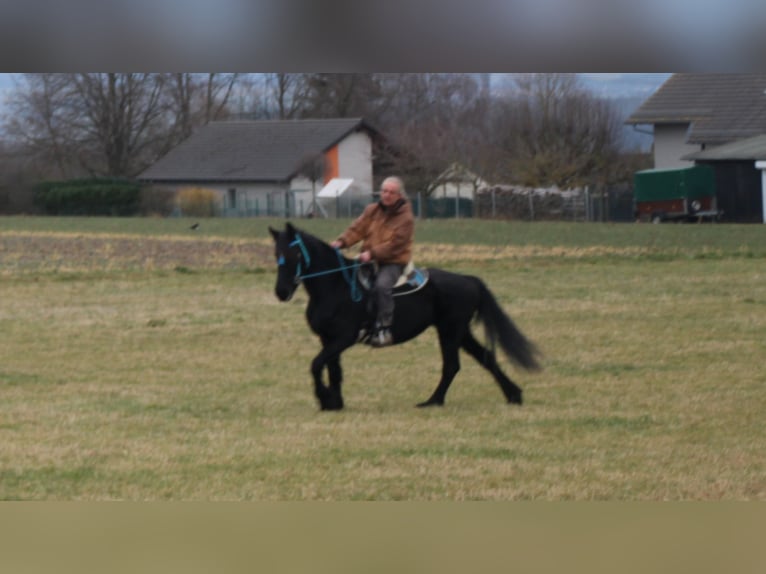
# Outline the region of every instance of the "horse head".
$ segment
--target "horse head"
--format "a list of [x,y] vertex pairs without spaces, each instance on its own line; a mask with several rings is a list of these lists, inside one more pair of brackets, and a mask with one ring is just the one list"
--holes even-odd
[[275,289],[275,294],[280,301],[287,301],[291,299],[301,281],[301,271],[306,269],[310,263],[310,256],[299,232],[288,222],[283,231],[273,229],[270,225],[269,230],[275,242],[275,256],[277,263],[277,279]]

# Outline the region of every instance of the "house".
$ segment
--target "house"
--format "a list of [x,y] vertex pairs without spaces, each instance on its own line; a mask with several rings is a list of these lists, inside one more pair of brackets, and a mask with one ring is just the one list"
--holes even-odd
[[485,180],[459,163],[453,163],[430,183],[429,188],[432,189],[430,197],[435,199],[444,198],[461,198],[473,200],[478,189],[489,185]]
[[766,221],[764,210],[766,183],[764,176],[766,163],[766,74],[685,73],[673,75],[626,120],[626,124],[651,126],[654,134],[654,168],[661,169],[688,167],[696,163],[712,165],[715,172],[717,205],[724,221],[741,222],[756,222]]
[[[371,197],[373,188],[373,159],[375,146],[382,140],[382,135],[361,118],[212,122],[201,128],[139,175],[138,179],[159,188],[175,190],[190,187],[201,187],[215,191],[219,195],[221,212],[227,215],[262,215],[299,216],[313,214],[315,194],[333,178],[352,178],[356,187]],[[305,169],[306,164],[314,164],[314,168]],[[312,182],[312,170],[316,175]]]
[[673,75],[626,120],[626,124],[637,126],[651,126],[654,136],[654,168],[660,169],[692,166],[692,161],[683,158],[689,154],[738,140],[766,133],[766,74],[700,73],[683,73]]

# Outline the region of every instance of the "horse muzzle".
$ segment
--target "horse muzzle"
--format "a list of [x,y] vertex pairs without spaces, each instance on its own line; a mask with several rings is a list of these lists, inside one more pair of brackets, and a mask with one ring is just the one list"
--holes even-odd
[[295,287],[276,287],[275,292],[276,296],[280,301],[285,302],[289,301],[293,296],[295,292]]

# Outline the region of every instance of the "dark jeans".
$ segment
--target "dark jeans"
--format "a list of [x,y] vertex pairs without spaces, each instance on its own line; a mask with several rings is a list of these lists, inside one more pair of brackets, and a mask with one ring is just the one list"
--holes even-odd
[[377,306],[377,315],[378,323],[383,327],[390,327],[392,323],[394,310],[393,287],[403,271],[405,266],[400,264],[380,264],[375,283],[374,290]]

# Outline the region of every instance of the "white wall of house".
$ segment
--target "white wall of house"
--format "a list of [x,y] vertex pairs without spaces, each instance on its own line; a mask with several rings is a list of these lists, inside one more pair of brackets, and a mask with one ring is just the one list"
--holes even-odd
[[314,211],[313,206],[313,199],[314,193],[319,193],[324,184],[322,180],[316,181],[313,185],[310,179],[303,176],[296,176],[290,183],[289,188],[293,197],[295,214],[299,216],[305,216]]
[[285,196],[289,194],[287,186],[273,183],[265,184],[230,182],[191,182],[187,183],[167,184],[154,184],[156,188],[178,192],[186,188],[199,188],[214,191],[218,197],[218,207],[223,215],[262,215],[268,212],[274,212],[287,215]]
[[476,182],[470,181],[456,181],[442,182],[435,187],[431,194],[431,198],[449,198],[474,199],[476,189],[487,186],[487,183],[480,179]]
[[687,144],[686,139],[688,134],[689,124],[674,124],[668,125],[654,124],[654,165],[655,169],[668,169],[688,167],[694,164],[694,161],[682,160],[680,158],[687,154],[700,150],[702,146]]
[[226,215],[261,215],[268,213],[289,215],[288,210],[293,208],[288,203],[288,186],[275,183],[251,184],[230,183],[219,186],[221,193]]
[[363,194],[367,191],[372,194],[373,190],[372,147],[372,141],[368,133],[361,131],[351,134],[338,144],[338,177],[354,179],[354,184]]

